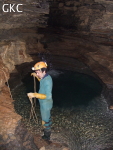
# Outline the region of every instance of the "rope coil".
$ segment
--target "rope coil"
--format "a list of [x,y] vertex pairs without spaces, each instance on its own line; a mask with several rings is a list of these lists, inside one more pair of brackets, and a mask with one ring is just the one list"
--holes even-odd
[[[29,98],[29,99],[31,103],[31,109],[29,123],[32,118],[33,118],[34,122],[38,124],[38,119],[35,111],[36,103],[36,98]],[[34,76],[34,93],[36,93],[36,81]]]

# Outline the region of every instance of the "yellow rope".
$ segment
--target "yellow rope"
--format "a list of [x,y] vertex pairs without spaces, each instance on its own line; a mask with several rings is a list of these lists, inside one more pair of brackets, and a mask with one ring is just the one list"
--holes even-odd
[[[34,76],[34,93],[36,93],[36,81]],[[36,108],[36,96],[34,99],[34,105]]]
[[[38,123],[38,119],[36,113],[35,112],[36,102],[36,98],[30,98],[29,99],[31,103],[31,109],[29,123],[31,118],[32,119],[33,117],[34,122]],[[36,81],[34,76],[34,92],[36,92]],[[34,101],[32,100],[34,99]]]

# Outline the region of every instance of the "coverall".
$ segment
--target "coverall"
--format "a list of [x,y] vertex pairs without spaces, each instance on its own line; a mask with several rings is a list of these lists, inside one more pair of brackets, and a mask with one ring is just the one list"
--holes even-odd
[[51,121],[51,110],[53,105],[52,94],[52,90],[53,84],[52,79],[50,75],[46,74],[40,81],[40,85],[38,93],[43,94],[47,95],[46,96],[46,99],[39,99],[40,109],[41,116],[42,118],[42,123],[44,120],[44,124],[43,125],[45,129],[50,129],[51,127],[52,122]]

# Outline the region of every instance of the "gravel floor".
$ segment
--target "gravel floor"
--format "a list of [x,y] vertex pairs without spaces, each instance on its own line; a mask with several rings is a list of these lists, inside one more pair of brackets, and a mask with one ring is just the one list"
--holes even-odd
[[[101,96],[96,98],[90,102],[87,106],[80,106],[68,108],[62,108],[54,107],[52,110],[52,119],[53,123],[52,126],[52,130],[51,141],[54,143],[58,143],[62,145],[62,147],[59,147],[59,149],[63,150],[63,145],[64,143],[64,147],[68,147],[68,149],[73,150],[104,150],[108,148],[113,148],[113,112],[108,109],[107,104],[105,100],[101,94]],[[39,121],[37,125],[32,119],[29,123],[30,110],[31,106],[29,102],[25,93],[25,89],[26,90],[24,86],[21,86],[21,88],[19,87],[14,91],[12,91],[13,96],[15,100],[14,104],[16,112],[20,114],[23,118],[22,120],[28,129],[35,135],[39,134],[41,136],[42,134],[40,114],[39,110],[39,106],[36,106],[35,110]],[[46,150],[51,150],[50,147],[51,147],[55,149],[55,147],[50,145],[47,147],[46,145]]]

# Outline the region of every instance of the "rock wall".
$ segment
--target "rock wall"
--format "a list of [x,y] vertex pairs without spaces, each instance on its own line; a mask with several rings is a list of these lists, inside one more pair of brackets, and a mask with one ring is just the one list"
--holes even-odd
[[[100,33],[95,34],[90,32],[77,32],[75,31],[71,32],[64,30],[60,30],[60,31],[52,29],[50,32],[48,28],[47,31],[45,31],[45,36],[42,40],[42,43],[44,40],[47,47],[46,49],[49,51],[50,55],[53,55],[54,59],[51,60],[53,63],[56,62],[55,64],[60,66],[60,62],[64,63],[64,66],[68,69],[74,70],[76,67],[75,61],[71,62],[71,58],[74,59],[74,58],[79,60],[79,61],[85,63],[87,68],[88,67],[104,82],[102,83],[109,84],[113,84],[113,75],[112,66],[113,62],[112,53],[112,44],[109,43],[110,37],[112,40],[112,32],[109,36],[109,40],[106,32],[106,34],[103,33],[99,34]],[[65,57],[65,60],[61,59]],[[51,32],[51,35],[48,33]],[[104,43],[105,41],[106,43],[106,44]],[[108,43],[109,45],[109,46],[107,45]],[[58,60],[59,63],[57,63]],[[70,57],[70,61],[69,59]]]
[[5,1],[0,0],[0,16],[1,14],[0,23],[0,29],[24,28],[26,27],[30,28],[38,26],[39,27],[46,27],[47,25],[47,21],[48,17],[45,15],[48,15],[49,11],[49,4],[45,1],[41,1],[39,2],[35,0],[3,0]]
[[37,146],[35,145],[33,136],[30,134],[23,124],[19,123],[17,124],[19,125],[15,126],[15,131],[13,135],[12,132],[8,135],[6,136],[8,137],[3,137],[3,139],[0,135],[1,144],[0,145],[0,149],[3,150],[12,150],[10,149],[17,150],[39,150]]
[[49,24],[53,26],[57,26],[69,28],[73,28],[77,30],[84,30],[89,31],[104,30],[113,29],[113,12],[112,8],[113,2],[110,0],[74,0],[76,1],[70,0],[71,1],[65,0],[59,1],[57,0],[53,1],[51,0],[50,11],[50,13]]
[[[9,82],[8,81],[10,77],[10,73],[12,72],[18,75],[20,75],[18,71],[17,69],[16,71],[15,65],[18,65],[22,63],[32,61],[32,58],[28,56],[28,55],[26,52],[26,45],[25,41],[19,40],[13,41],[8,40],[7,42],[3,41],[0,44],[0,88],[0,132],[0,138],[1,142],[0,145],[0,149],[3,149],[8,150],[13,149],[17,150],[24,149],[36,150],[38,149],[33,142],[33,138],[32,135],[29,134],[28,131],[23,128],[20,132],[19,131],[19,128],[21,128],[21,116],[16,113],[14,107],[13,103],[14,101],[10,91],[11,86],[9,86]],[[21,83],[21,76],[18,77],[20,78],[15,78],[16,82],[17,83],[13,83],[14,81],[10,82],[11,85],[14,84],[13,88],[17,85]],[[18,131],[19,133],[17,135],[17,133]]]
[[[112,38],[113,32],[108,33],[110,32],[97,33],[81,31],[81,32],[63,29],[57,30],[52,29],[54,30],[47,31],[49,30],[48,28],[45,32],[45,36],[42,40],[42,42],[44,41],[47,48],[46,48],[52,56],[51,59],[52,64],[57,68],[61,68],[63,67],[66,69],[88,74],[95,77],[100,79],[101,82],[105,84],[105,86],[107,86],[103,92],[104,94],[107,88],[110,89],[107,91],[110,91],[104,95],[109,99],[109,104],[113,104],[112,93],[112,88],[111,88],[113,84],[113,68],[112,66],[113,62],[112,51],[113,47],[112,42]],[[76,62],[76,58],[79,62],[81,62],[85,65],[81,65]],[[93,73],[90,72],[92,71]]]
[[11,41],[9,42],[4,42],[0,43],[0,45],[2,45],[0,49],[0,54],[3,62],[7,67],[9,71],[10,72],[11,72],[15,69],[15,65],[18,65],[25,62],[32,61],[32,59],[27,55],[25,51],[26,49],[26,43],[22,41]]
[[[10,88],[14,88],[19,84],[21,84],[21,79],[24,74],[19,70],[21,72],[19,73],[17,68],[15,67],[17,66],[24,63],[28,63],[34,60],[29,55],[29,53],[36,53],[38,49],[40,53],[43,49],[43,45],[36,41],[38,41],[42,35],[37,34],[37,26],[45,28],[47,25],[47,19],[48,19],[47,15],[49,12],[49,5],[46,1],[42,1],[38,2],[33,0],[24,0],[26,1],[20,0],[21,1],[15,0],[16,1],[8,0],[3,0],[5,1],[0,0],[0,34],[0,89],[0,138],[2,142],[0,143],[2,147],[0,147],[0,148],[9,149],[13,149],[15,146],[15,150],[17,150],[24,149],[23,144],[25,145],[24,141],[27,144],[27,140],[21,141],[25,138],[24,132],[22,133],[21,131],[21,136],[23,136],[23,139],[19,139],[17,133],[16,135],[16,130],[17,126],[20,126],[21,118],[14,110],[13,99],[11,96],[10,90],[8,86],[9,86],[10,83]],[[34,148],[26,147],[26,150],[30,149],[34,150]],[[11,79],[11,74],[13,74],[13,76]],[[29,144],[31,141],[28,142]],[[17,12],[20,11],[22,12]],[[27,135],[27,130],[26,133]]]
[[[113,84],[113,59],[112,55],[113,41],[113,34],[112,30],[113,26],[113,19],[112,1],[108,0],[93,0],[59,1],[49,1],[49,4],[45,1],[41,1],[39,2],[31,0],[11,1],[6,0],[4,1],[0,0],[0,42],[0,86],[0,134],[1,144],[3,148],[7,145],[5,148],[9,147],[12,150],[11,146],[17,146],[18,150],[21,146],[22,150],[26,144],[21,141],[20,134],[17,139],[17,133],[21,124],[21,117],[15,112],[13,104],[13,99],[11,96],[10,91],[7,85],[7,81],[9,80],[11,73],[14,75],[12,80],[9,81],[12,85],[12,88],[21,83],[21,79],[30,71],[31,62],[40,60],[39,54],[43,53],[44,55],[48,57],[48,54],[52,58],[51,62],[55,67],[60,69],[65,68],[69,70],[77,70],[82,73],[86,73],[90,70],[89,74],[94,76],[100,79],[106,86],[108,90],[104,90],[106,97],[112,101],[112,94],[110,96],[109,91],[111,94],[113,90],[112,86]],[[2,8],[3,4],[23,4],[18,8],[23,12],[3,12]],[[48,15],[49,13],[49,19],[48,24],[54,26],[59,27],[66,27],[67,29],[50,30],[50,28],[46,28],[47,26]],[[28,144],[31,138],[32,142],[32,137],[25,141],[25,137],[23,135],[22,140]],[[81,66],[79,63],[80,68],[76,68],[78,67],[76,59],[83,64]],[[43,28],[42,33],[39,33],[40,30],[39,27]],[[31,149],[35,150],[35,145],[30,148]],[[27,133],[27,131],[23,131],[22,134]],[[49,5],[50,3],[50,15],[49,12]],[[6,6],[5,9],[7,9],[9,5]],[[16,83],[12,83],[15,79]],[[26,150],[30,149],[27,146]],[[15,11],[16,9],[15,5],[14,7]]]

